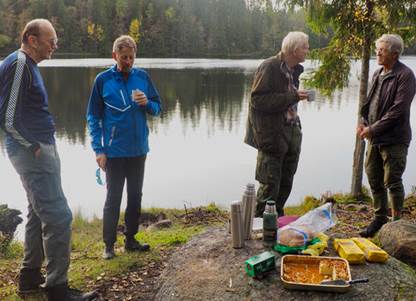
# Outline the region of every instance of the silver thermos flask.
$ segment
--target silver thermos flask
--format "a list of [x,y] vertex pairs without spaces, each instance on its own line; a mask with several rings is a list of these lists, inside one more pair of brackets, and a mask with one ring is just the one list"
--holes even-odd
[[242,213],[241,202],[237,201],[233,201],[231,205],[231,226],[232,244],[233,248],[243,248],[244,246],[244,237],[243,228]]
[[249,183],[248,185],[247,183],[242,199],[242,211],[244,230],[243,228],[244,235],[244,239],[247,240],[251,239],[251,236],[255,211],[256,201],[255,189],[255,185],[251,183]]

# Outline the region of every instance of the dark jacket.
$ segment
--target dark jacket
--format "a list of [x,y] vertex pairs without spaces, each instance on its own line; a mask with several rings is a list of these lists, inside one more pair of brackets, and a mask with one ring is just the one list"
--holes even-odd
[[17,50],[5,58],[0,67],[0,126],[7,134],[6,145],[17,147],[19,145],[29,149],[34,152],[39,148],[40,143],[51,144],[55,143],[54,132],[55,134],[55,125],[52,117],[48,109],[48,97],[41,74],[37,65],[30,57],[20,50]]
[[[416,84],[415,77],[411,69],[406,66],[398,60],[393,67],[391,74],[387,76],[383,82],[380,94],[379,105],[376,120],[370,127],[372,137],[370,142],[375,145],[380,145],[403,144],[409,145],[411,140],[410,113],[411,103],[415,94]],[[372,84],[366,101],[363,105],[360,112],[365,121],[368,122],[368,118],[370,101],[375,90],[375,83],[380,75],[382,67],[373,74]]]
[[[282,148],[283,138],[283,128],[286,123],[286,113],[289,107],[297,103],[299,99],[296,91],[289,91],[289,81],[282,69],[281,53],[277,55],[267,59],[259,66],[255,74],[251,92],[251,98],[249,104],[249,111],[244,142],[253,147],[264,152],[272,154],[279,154]],[[297,88],[299,85],[299,76],[303,71],[303,67],[299,64],[294,67],[293,78],[293,83]]]

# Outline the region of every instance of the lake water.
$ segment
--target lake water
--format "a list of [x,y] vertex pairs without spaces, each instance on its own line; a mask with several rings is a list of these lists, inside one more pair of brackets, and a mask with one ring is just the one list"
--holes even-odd
[[[161,117],[149,120],[151,153],[147,157],[143,196],[143,207],[179,208],[203,205],[213,202],[227,208],[231,201],[240,199],[246,183],[254,182],[256,151],[243,143],[250,87],[254,71],[261,61],[256,60],[138,59],[135,64],[148,70],[162,97],[164,111]],[[106,189],[95,182],[96,164],[86,127],[85,114],[88,99],[93,81],[97,73],[112,64],[113,60],[93,59],[71,60],[52,60],[43,62],[41,70],[49,93],[50,109],[55,118],[57,126],[57,142],[62,164],[63,187],[71,208],[91,217],[95,214],[101,218]],[[298,110],[302,120],[304,137],[299,165],[288,204],[299,204],[307,194],[318,197],[326,191],[348,192],[351,182],[352,156],[354,144],[359,84],[357,77],[359,73],[359,64],[354,64],[349,87],[335,93],[331,98],[325,98],[318,94],[315,103],[301,103]],[[1,140],[0,145],[0,173],[1,179],[0,202],[26,212],[27,203],[25,194],[19,179],[8,159]],[[416,148],[413,142],[409,151],[407,170],[403,176],[407,193],[416,182]],[[416,71],[416,57],[406,57],[403,61]],[[416,130],[415,113],[415,103],[412,107],[412,128]],[[308,70],[313,67],[309,61],[304,64]],[[376,68],[374,61],[371,61],[371,72]]]

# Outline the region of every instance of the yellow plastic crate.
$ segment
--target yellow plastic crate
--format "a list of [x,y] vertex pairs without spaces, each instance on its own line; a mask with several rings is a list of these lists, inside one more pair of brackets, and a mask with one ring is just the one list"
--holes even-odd
[[345,259],[350,263],[355,264],[357,264],[365,262],[365,256],[364,252],[360,249],[352,239],[334,239],[334,247],[337,252],[338,252],[339,256]]
[[368,239],[359,237],[354,237],[356,238],[351,238],[364,253],[366,260],[370,262],[379,262],[381,263],[387,261],[389,257],[388,253],[383,250],[376,245]]

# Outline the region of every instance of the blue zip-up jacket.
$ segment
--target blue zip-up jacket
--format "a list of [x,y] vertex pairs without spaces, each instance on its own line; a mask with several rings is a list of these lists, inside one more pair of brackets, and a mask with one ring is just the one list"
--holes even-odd
[[0,126],[7,134],[6,145],[13,148],[20,146],[36,151],[40,147],[38,143],[54,144],[55,125],[52,117],[48,109],[48,96],[37,63],[19,49],[6,57],[0,66]]
[[[126,81],[121,73],[117,69],[117,64],[111,68],[97,75],[89,101],[87,112],[87,118],[88,126],[92,142],[92,147],[96,154],[105,154],[108,158],[117,157],[132,157],[145,155],[149,151],[148,140],[148,134],[149,132],[147,124],[146,113],[155,116],[159,115],[161,111],[161,103],[159,95],[149,76],[144,70],[137,68],[132,68]],[[145,107],[140,106],[133,101],[131,96],[134,89],[139,89],[146,95],[148,102]]]

